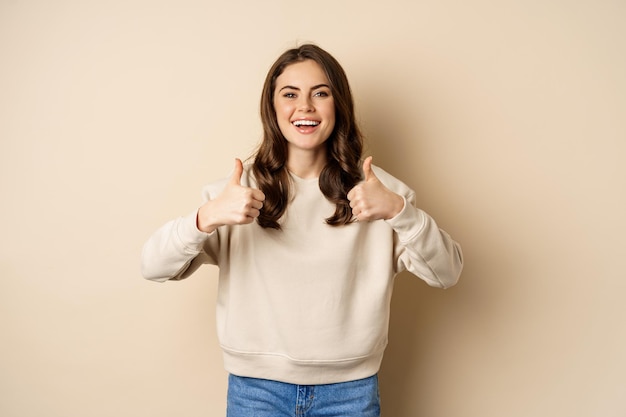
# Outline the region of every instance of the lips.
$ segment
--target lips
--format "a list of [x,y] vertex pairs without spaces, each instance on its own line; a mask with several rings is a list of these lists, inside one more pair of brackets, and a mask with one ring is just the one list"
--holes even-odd
[[301,120],[296,120],[292,122],[293,125],[297,127],[314,127],[319,125],[320,121],[304,119],[299,119]]
[[297,129],[298,132],[305,134],[311,133],[315,131],[317,127],[321,124],[321,121],[308,119],[299,119],[291,122],[293,126]]

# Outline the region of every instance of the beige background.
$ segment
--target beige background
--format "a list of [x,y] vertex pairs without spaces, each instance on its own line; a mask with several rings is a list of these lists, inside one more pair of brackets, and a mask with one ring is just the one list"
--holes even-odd
[[336,56],[348,72],[357,101],[357,110],[375,162],[417,189],[420,205],[463,245],[467,264],[459,285],[447,291],[433,289],[411,276],[399,276],[393,301],[390,345],[381,371],[382,397],[385,417],[524,417],[528,416],[619,417],[626,415],[626,365],[624,244],[626,203],[626,3],[622,0],[555,0],[291,1],[0,0],[0,393],[0,415],[8,417],[128,417],[223,416],[226,382],[214,330],[215,269],[207,267],[186,282],[158,285],[139,277],[140,246],[154,229],[171,218],[188,213],[199,204],[202,184],[230,173],[233,158],[249,156],[261,135],[257,104],[264,75],[278,54],[299,42],[314,41]]

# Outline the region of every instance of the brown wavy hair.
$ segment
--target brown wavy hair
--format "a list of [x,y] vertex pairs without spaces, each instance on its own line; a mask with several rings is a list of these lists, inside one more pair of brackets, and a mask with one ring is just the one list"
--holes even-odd
[[335,105],[335,125],[332,133],[325,143],[327,152],[327,163],[320,174],[319,183],[320,190],[328,200],[336,205],[334,214],[326,219],[326,223],[332,226],[348,225],[352,219],[352,212],[346,195],[362,178],[360,163],[363,146],[363,138],[355,120],[353,98],[345,72],[336,59],[324,50],[314,44],[305,44],[297,48],[286,50],[274,63],[267,74],[261,96],[260,110],[264,133],[253,163],[253,172],[259,188],[265,195],[266,199],[257,221],[260,226],[266,228],[280,229],[279,220],[285,212],[290,198],[290,177],[286,166],[288,155],[287,142],[279,128],[275,109],[273,103],[276,80],[289,65],[311,59],[320,65],[328,78]]

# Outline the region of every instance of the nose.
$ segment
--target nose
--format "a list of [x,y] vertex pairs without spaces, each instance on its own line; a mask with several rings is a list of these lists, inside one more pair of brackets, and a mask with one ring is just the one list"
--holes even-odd
[[315,110],[310,97],[304,95],[301,99],[298,107],[300,111],[307,112],[311,112]]

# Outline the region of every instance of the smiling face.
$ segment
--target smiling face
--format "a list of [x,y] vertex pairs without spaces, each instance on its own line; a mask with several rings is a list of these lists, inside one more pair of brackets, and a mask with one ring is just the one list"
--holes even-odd
[[278,125],[284,137],[288,143],[289,155],[300,152],[309,152],[319,155],[325,155],[324,143],[330,137],[335,125],[335,106],[328,78],[319,64],[312,60],[304,60],[287,66],[281,74],[276,78],[273,102]]

